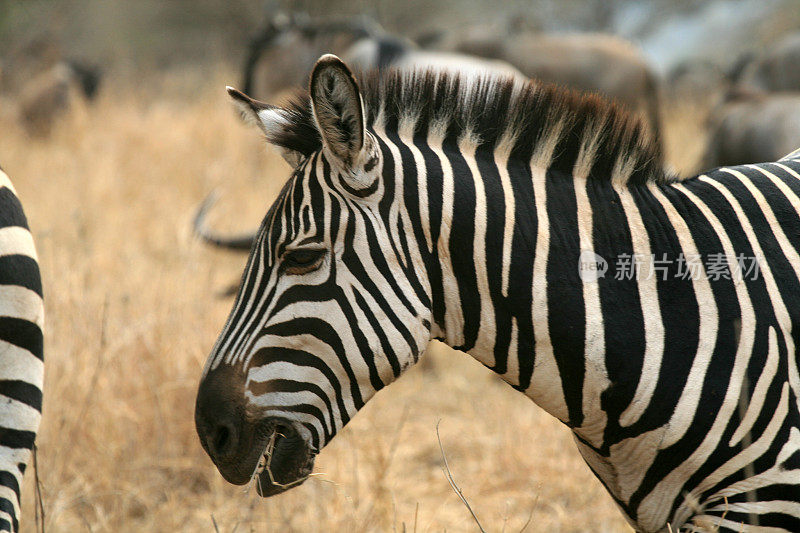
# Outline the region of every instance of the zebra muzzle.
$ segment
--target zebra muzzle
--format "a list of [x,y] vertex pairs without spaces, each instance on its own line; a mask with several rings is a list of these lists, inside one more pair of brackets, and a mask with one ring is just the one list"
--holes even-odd
[[202,445],[223,477],[230,483],[243,485],[254,481],[259,494],[266,496],[277,494],[299,484],[308,477],[312,470],[315,453],[308,438],[304,438],[295,423],[283,418],[248,411],[244,403],[241,374],[224,365],[209,374],[201,383],[196,402],[195,417],[197,431]]

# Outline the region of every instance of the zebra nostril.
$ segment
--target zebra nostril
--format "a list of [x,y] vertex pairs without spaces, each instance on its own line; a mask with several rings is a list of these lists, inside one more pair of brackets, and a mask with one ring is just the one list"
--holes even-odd
[[233,427],[228,424],[221,423],[214,428],[208,437],[207,441],[209,450],[214,457],[218,459],[224,459],[235,451],[236,443],[236,433]]
[[245,399],[243,388],[243,375],[239,369],[224,365],[208,373],[201,382],[195,403],[195,426],[202,445],[216,464],[236,463],[236,456],[242,443],[246,440],[242,433],[247,431],[245,423],[243,403]]
[[222,427],[218,429],[217,434],[215,438],[215,449],[219,451],[223,450],[226,445],[228,441],[229,431],[226,427]]

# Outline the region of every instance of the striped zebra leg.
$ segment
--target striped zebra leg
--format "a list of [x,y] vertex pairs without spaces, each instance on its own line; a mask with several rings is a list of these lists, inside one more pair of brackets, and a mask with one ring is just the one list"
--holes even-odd
[[23,210],[8,176],[0,170],[0,531],[17,531],[19,527],[21,482],[29,459],[41,418],[43,375],[43,320],[44,316],[41,281],[34,244]]

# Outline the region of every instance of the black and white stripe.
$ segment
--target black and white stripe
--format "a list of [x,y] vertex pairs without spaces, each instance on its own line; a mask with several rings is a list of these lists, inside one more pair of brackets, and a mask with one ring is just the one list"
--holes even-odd
[[[244,483],[231,464],[260,473],[261,440],[241,437],[271,419],[296,428],[313,457],[371,396],[418,359],[432,337],[474,356],[571,428],[580,453],[638,531],[700,531],[712,524],[724,531],[742,531],[742,524],[791,531],[800,530],[800,384],[797,343],[800,314],[800,157],[796,154],[778,162],[718,169],[681,181],[662,171],[661,156],[635,123],[607,103],[545,86],[443,75],[390,73],[362,79],[362,92],[348,93],[345,66],[323,58],[312,75],[312,95],[282,110],[232,94],[262,128],[268,140],[301,161],[260,228],[234,308],[207,363],[198,398],[197,422],[202,441],[226,478]],[[579,274],[580,256],[590,251],[610,261],[637,254],[660,275],[585,280]],[[309,246],[323,250],[323,262],[300,274],[286,274],[294,250]],[[712,277],[717,257],[730,278],[739,255],[760,259],[759,275],[733,279]],[[363,105],[365,142],[345,163],[331,144],[357,141],[356,108]],[[322,104],[341,111],[343,120],[333,125],[319,123],[316,111]],[[698,275],[685,278],[678,271],[681,255],[699,257]],[[314,93],[314,75],[329,83],[330,92]],[[220,418],[222,412],[247,412],[244,418]],[[284,457],[303,446],[283,444]],[[229,435],[238,436],[236,454]]]
[[30,457],[41,418],[43,375],[43,326],[44,314],[41,282],[34,243],[23,210],[8,176],[0,169],[0,531],[19,531],[20,491],[23,475]]

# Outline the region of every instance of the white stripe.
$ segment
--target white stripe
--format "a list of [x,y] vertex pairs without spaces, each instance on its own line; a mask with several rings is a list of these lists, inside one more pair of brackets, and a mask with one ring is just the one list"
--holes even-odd
[[[285,379],[297,382],[316,384],[323,390],[332,408],[331,416],[334,425],[332,433],[338,431],[342,426],[342,414],[339,409],[337,398],[335,393],[329,384],[327,377],[317,368],[297,365],[284,361],[278,361],[262,366],[249,369],[245,389],[249,389],[251,383],[261,383],[277,379]],[[327,414],[328,408],[323,404],[319,406],[321,411]],[[248,390],[247,395],[253,396]],[[316,402],[322,402],[319,398]],[[326,425],[329,419],[325,419]],[[255,400],[250,400],[255,404]]]
[[793,160],[797,158],[800,158],[800,147],[781,158],[780,161],[789,160]]
[[538,405],[563,422],[568,422],[569,416],[559,371],[554,355],[549,329],[547,285],[547,264],[549,256],[549,223],[546,199],[546,169],[531,164],[531,176],[534,192],[537,221],[537,232],[533,271],[532,298],[533,303],[532,314],[535,337],[535,364],[530,385],[526,392]]
[[[233,316],[243,307],[247,310],[254,300],[252,293],[245,293],[242,286],[240,292],[228,317],[228,321],[224,326],[212,350],[212,355],[209,359],[204,370],[204,378],[210,370],[217,368],[224,361],[229,361],[233,356],[233,351],[229,348],[240,339],[242,322],[232,322]],[[264,253],[256,253],[253,260],[245,270],[242,280],[250,280],[254,274],[259,282],[265,269],[259,267],[264,256]],[[256,244],[257,252],[263,250],[258,243]],[[248,316],[244,314],[241,316]]]
[[519,349],[518,344],[519,330],[516,316],[511,316],[511,336],[508,350],[508,354],[506,366],[506,371],[502,376],[505,381],[515,386],[519,386]]
[[[405,183],[401,153],[399,147],[387,139],[385,133],[383,137],[392,155],[394,166],[394,198],[389,208],[389,234],[398,236],[401,234],[399,222],[403,221],[405,231],[410,231],[412,227],[406,223],[408,219],[407,210],[404,203]],[[414,122],[409,119],[403,121],[401,125],[413,132]],[[405,259],[401,253],[400,264],[406,267]],[[399,245],[399,238],[398,241],[398,249],[403,249]],[[412,238],[407,241],[409,242],[416,240]]]
[[[320,447],[324,447],[327,443],[326,436],[320,421],[313,415],[301,412],[289,412],[282,410],[274,409],[272,410],[267,410],[260,414],[262,419],[275,418],[285,419],[291,415],[291,420],[297,423],[296,429],[302,438],[311,445],[311,432],[301,424],[308,424],[313,426],[317,432]],[[314,450],[316,453],[320,450]]]
[[508,166],[509,152],[503,152],[499,153],[495,152],[496,160],[495,162],[497,167],[504,195],[505,211],[502,256],[502,295],[508,298],[508,287],[511,264],[511,257],[515,224],[515,198],[508,170]]
[[[773,182],[784,194],[793,206],[798,206],[800,199],[784,181],[771,173],[767,173],[767,175]],[[772,163],[776,166],[782,169],[790,174],[794,177],[800,180],[800,175],[787,165],[780,163]]]
[[[328,410],[322,399],[311,391],[285,392],[271,392],[257,396],[253,394],[250,390],[246,390],[244,395],[250,407],[261,408],[268,407],[277,408],[265,410],[265,412],[280,410],[283,412],[283,417],[289,416],[296,420],[294,415],[297,411],[292,411],[288,408],[300,406],[313,406],[319,409],[323,415],[327,414]],[[316,422],[315,426],[319,430],[324,430],[323,425],[328,426],[327,420],[320,420],[314,415],[309,414]],[[338,430],[342,425],[340,419],[334,419]],[[324,441],[324,432],[320,432],[320,436]],[[326,431],[330,434],[334,434],[336,432]],[[279,408],[287,408],[285,411]]]
[[[417,182],[419,215],[425,237],[426,250],[429,254],[432,250],[432,240],[429,222],[428,176],[424,158],[421,152],[413,142],[414,132],[417,116],[412,119],[403,120],[398,126],[398,135],[406,141],[404,144],[412,154],[417,172]],[[398,206],[403,203],[404,176],[399,151],[387,138],[385,141],[390,147],[396,163],[395,174],[396,187],[395,202]],[[392,235],[400,235],[396,228],[392,228]],[[407,210],[403,208],[402,212],[407,216]],[[405,230],[410,231],[411,226],[407,226]]]
[[[585,369],[582,396],[582,411],[585,418],[580,428],[574,430],[596,448],[603,444],[603,435],[607,422],[607,415],[601,408],[601,396],[610,384],[605,363],[605,349],[604,324],[599,292],[599,280],[582,281],[585,312],[585,342],[584,347]],[[594,253],[593,232],[593,213],[586,189],[588,182],[584,179],[574,179],[580,250]],[[579,264],[573,267],[580,268]]]
[[[412,354],[408,343],[402,335],[396,334],[397,329],[383,310],[371,292],[360,285],[361,281],[349,272],[343,272],[337,281],[343,285],[349,285],[346,290],[348,301],[352,302],[352,306],[360,332],[366,337],[373,352],[375,359],[376,369],[383,383],[388,384],[395,380],[391,366],[387,360],[383,360],[382,347],[376,331],[371,327],[367,313],[378,322],[378,329],[382,331],[387,342],[397,358],[402,371],[413,363]],[[399,322],[407,327],[416,342],[419,342],[418,330],[415,326],[419,323],[419,319],[398,299],[393,291],[385,291],[381,294]],[[403,277],[395,280],[400,287],[400,292],[406,295],[414,308],[421,309],[421,304],[417,301],[413,290],[408,283],[407,278]],[[354,292],[357,289],[366,304],[368,311],[363,311],[360,305],[356,305],[356,298]],[[422,346],[416,346],[421,353],[430,338],[425,337]],[[378,286],[389,285],[385,280],[374,280]]]
[[[655,276],[645,276],[637,271],[636,275],[641,308],[643,313],[645,348],[642,367],[637,387],[631,402],[621,414],[619,422],[623,428],[636,423],[649,406],[658,381],[664,349],[664,328]],[[652,255],[648,235],[638,208],[629,189],[622,187],[617,190],[621,205],[625,213],[632,239],[633,256],[643,258],[647,262],[644,266],[649,268]]]
[[[9,524],[13,524],[13,522],[12,515],[4,511],[0,511],[0,519],[7,521]],[[18,515],[18,511],[15,511],[15,515]]]
[[43,385],[43,374],[44,366],[42,361],[26,349],[9,343],[0,339],[0,380],[17,380],[29,383],[41,389]]
[[27,288],[15,285],[0,285],[0,316],[21,319],[35,324],[43,329],[44,313],[42,298],[35,292]]
[[7,397],[0,393],[0,405],[2,405],[2,417],[0,417],[0,433],[4,428],[22,431],[28,431],[36,433],[39,427],[41,417],[41,413],[34,408],[22,402]]
[[428,143],[431,149],[439,158],[442,169],[442,194],[443,198],[442,209],[442,217],[439,238],[437,244],[442,272],[442,281],[446,310],[444,319],[445,339],[447,344],[451,346],[459,346],[464,344],[464,320],[460,300],[459,289],[455,277],[450,254],[450,236],[453,217],[454,181],[452,168],[442,148],[442,138],[436,135],[429,134]]
[[[401,232],[399,228],[399,220],[403,225],[403,233],[412,237],[405,240],[408,251],[409,260],[422,257],[420,244],[413,236],[413,228],[417,222],[412,223],[405,201],[403,170],[399,148],[387,139],[383,139],[392,153],[395,166],[394,172],[395,178],[392,203],[389,209],[389,228],[383,232],[379,230],[375,232],[380,240],[384,233],[394,243],[381,243],[381,249],[385,251],[387,262],[391,264],[393,258],[404,268],[412,269],[419,274],[425,274],[424,267],[420,268],[420,264],[407,264],[404,252],[404,248],[400,240]],[[428,213],[427,182],[427,171],[420,152],[415,147],[409,146],[414,154],[418,172],[419,193],[418,197],[420,213],[420,217],[427,240],[427,252],[431,253],[430,223]],[[421,309],[422,305],[416,297],[416,293],[407,277],[403,276],[396,279],[398,285],[404,286],[402,291],[412,303],[417,302],[416,309]],[[382,218],[375,208],[372,221],[376,225],[382,224]],[[420,282],[430,295],[430,288],[426,277],[420,275]],[[379,180],[381,184],[378,193],[382,195],[385,191],[383,183]],[[378,205],[376,200],[371,206]],[[361,203],[362,208],[366,207]]]
[[23,255],[31,258],[37,261],[37,256],[32,236],[28,230],[22,227],[16,226],[9,226],[0,229],[0,256],[17,255]]
[[[748,493],[768,486],[784,484],[789,485],[795,485],[797,482],[797,470],[786,470],[780,465],[781,461],[779,458],[776,465],[765,471],[754,476],[746,478],[732,484],[726,486],[717,492],[708,497],[707,501],[712,502],[723,502],[727,498],[731,498],[734,496]],[[796,452],[800,448],[795,441],[791,447],[792,452]]]
[[486,255],[487,210],[484,180],[478,168],[476,154],[477,146],[469,135],[464,135],[459,142],[459,149],[465,160],[471,174],[475,189],[474,233],[472,247],[472,256],[475,269],[477,288],[480,300],[480,311],[478,335],[474,347],[469,350],[470,354],[487,366],[494,367],[496,362],[494,353],[497,336],[494,307],[492,303],[488,279]]
[[[253,353],[265,346],[281,348],[300,349],[314,356],[330,369],[338,381],[340,386],[343,404],[348,416],[352,417],[357,410],[354,405],[352,395],[350,391],[350,380],[344,368],[334,350],[327,344],[309,334],[304,334],[290,337],[282,337],[271,335],[264,335],[253,347]],[[275,372],[266,368],[273,368],[277,361],[262,365],[261,369],[254,368],[249,371],[249,375],[258,370],[258,378],[277,379]],[[314,381],[326,392],[338,411],[337,397],[332,385],[324,375],[321,381]],[[293,379],[298,374],[294,373],[287,375],[287,379]],[[338,419],[344,418],[342,413],[338,412]],[[314,372],[309,368],[306,372]]]
[[21,463],[27,464],[27,463],[31,456],[31,450],[27,448],[12,448],[4,446],[0,446],[0,470],[8,471],[19,478],[23,477],[20,471],[19,473],[18,465]]

